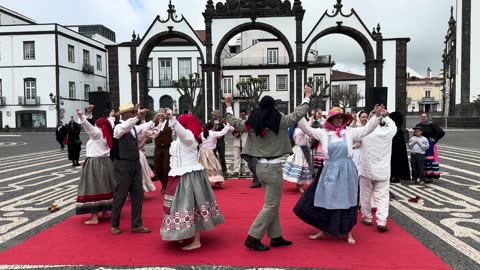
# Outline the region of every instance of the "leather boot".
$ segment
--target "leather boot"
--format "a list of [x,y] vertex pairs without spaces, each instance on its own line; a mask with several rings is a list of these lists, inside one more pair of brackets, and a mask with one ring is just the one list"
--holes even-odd
[[250,236],[248,236],[245,242],[245,246],[251,249],[258,251],[266,251],[270,249],[269,247],[262,244],[260,240]]
[[271,241],[270,246],[273,247],[287,246],[292,244],[292,241],[286,240],[281,236],[281,237],[276,238],[272,238]]

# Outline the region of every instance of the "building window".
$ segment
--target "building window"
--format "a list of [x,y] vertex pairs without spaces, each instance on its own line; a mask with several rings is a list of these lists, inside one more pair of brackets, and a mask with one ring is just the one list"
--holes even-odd
[[267,49],[267,64],[272,65],[278,64],[278,49],[274,48],[276,49]]
[[315,91],[317,88],[317,86],[319,90],[323,89],[323,88],[325,85],[325,75],[323,74],[314,74],[313,77],[313,90]]
[[277,87],[277,91],[287,91],[287,75],[278,75],[277,78],[277,84],[276,82]]
[[178,79],[183,78],[181,77],[189,78],[189,76],[191,73],[191,59],[178,59]]
[[231,94],[233,89],[233,77],[224,77],[223,82],[223,94],[226,95]]
[[348,88],[350,92],[355,92],[356,94],[358,87],[357,89],[357,85],[355,84],[351,84],[347,86],[349,87]]
[[24,86],[26,103],[28,104],[28,100],[35,100],[37,95],[36,88],[36,79],[32,78],[28,78],[24,80]]
[[259,89],[260,89],[264,91],[268,91],[270,90],[269,85],[269,77],[268,75],[266,76],[258,76],[259,79],[263,80],[263,81],[260,86]]
[[199,77],[202,78],[202,70],[201,66],[203,63],[201,58],[197,58],[197,73],[199,73]]
[[159,77],[160,83],[159,85],[160,87],[165,86],[169,86],[171,85],[172,75],[172,63],[171,59],[159,59]]
[[102,69],[102,57],[101,55],[97,55],[96,60],[97,60],[96,62],[97,66],[97,70],[101,71]]
[[76,98],[75,87],[75,82],[69,82],[69,98],[74,99]]
[[35,45],[34,41],[25,41],[23,42],[24,56],[24,60],[31,60],[35,59]]
[[68,61],[72,63],[75,63],[75,52],[74,52],[75,50],[73,45],[68,45]]
[[154,59],[150,58],[147,60],[147,64],[148,70],[147,77],[148,87],[153,87],[153,60]]
[[89,65],[90,63],[90,52],[86,50],[83,50],[83,64],[85,65]]
[[102,87],[98,87],[97,90],[98,92],[102,92],[103,90],[103,88]]
[[87,100],[89,99],[90,86],[89,84],[85,84],[84,87],[84,99]]
[[[251,76],[240,76],[239,79],[240,82],[249,82],[251,78]],[[248,86],[243,86],[243,90],[248,89]]]
[[425,98],[430,98],[431,96],[431,90],[425,90]]

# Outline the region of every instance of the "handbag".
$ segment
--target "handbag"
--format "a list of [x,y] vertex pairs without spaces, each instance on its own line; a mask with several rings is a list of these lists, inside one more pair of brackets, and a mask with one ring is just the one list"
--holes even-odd
[[83,142],[79,139],[75,139],[74,141],[74,145],[76,146],[80,146],[82,143]]

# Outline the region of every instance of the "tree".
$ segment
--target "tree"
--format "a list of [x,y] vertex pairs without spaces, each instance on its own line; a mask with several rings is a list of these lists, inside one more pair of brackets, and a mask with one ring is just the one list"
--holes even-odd
[[345,111],[346,108],[353,108],[357,106],[357,102],[365,97],[361,95],[361,94],[357,89],[357,87],[349,87],[353,85],[347,84],[341,84],[338,89],[332,90],[332,99],[336,100],[338,103],[339,107],[340,107]]
[[189,110],[191,110],[194,115],[201,119],[204,109],[204,102],[202,102],[204,98],[205,92],[203,85],[203,81],[200,77],[199,73],[195,73],[193,74],[189,74],[187,79],[183,76],[177,81],[172,81],[172,86],[176,87],[181,96],[184,96]]
[[312,94],[310,98],[310,100],[311,108],[315,109],[320,107],[321,103],[326,95],[328,90],[329,86],[328,82],[325,81],[325,85],[323,82],[319,77],[315,78],[315,82],[312,77],[309,77],[308,80],[307,85],[312,88]]
[[478,95],[475,97],[474,96],[474,101],[472,102],[476,105],[474,106],[480,107],[480,94]]
[[236,87],[239,92],[240,98],[241,98],[245,99],[249,106],[252,107],[259,103],[260,98],[263,92],[262,84],[266,81],[262,78],[250,78],[246,81],[237,82]]

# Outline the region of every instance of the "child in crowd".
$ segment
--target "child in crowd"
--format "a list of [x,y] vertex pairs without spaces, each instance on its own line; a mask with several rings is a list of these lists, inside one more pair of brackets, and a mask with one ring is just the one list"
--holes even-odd
[[413,128],[414,132],[414,136],[410,139],[408,145],[411,150],[411,160],[412,178],[412,182],[417,184],[424,185],[425,183],[425,173],[424,169],[425,151],[429,148],[429,144],[428,139],[422,136],[423,128],[418,125]]

